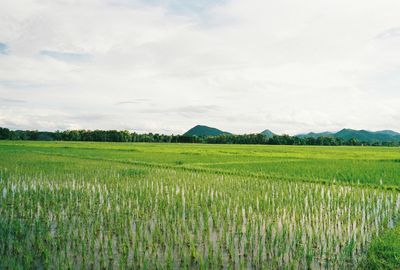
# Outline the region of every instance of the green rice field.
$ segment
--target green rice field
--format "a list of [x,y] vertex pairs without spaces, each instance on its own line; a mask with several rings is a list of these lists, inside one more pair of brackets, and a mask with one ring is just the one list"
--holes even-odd
[[[179,144],[60,142],[0,141],[0,269],[357,269],[397,269],[400,258],[389,254],[388,262],[374,265],[374,250],[390,241],[388,251],[392,242],[398,245],[397,222],[400,216],[400,149],[380,147],[338,147]],[[397,237],[387,237],[388,233]]]

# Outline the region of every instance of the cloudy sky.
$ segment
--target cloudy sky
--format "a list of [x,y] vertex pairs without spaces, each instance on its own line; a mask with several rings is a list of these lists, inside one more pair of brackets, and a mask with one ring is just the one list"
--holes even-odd
[[63,130],[68,129],[126,129],[141,132],[180,133],[197,124],[205,124],[236,133],[253,133],[267,128],[277,133],[294,134],[309,131],[339,130],[343,127],[374,130],[389,129],[400,130],[400,0],[305,0],[79,0],[1,0],[0,11],[0,125],[13,129]]

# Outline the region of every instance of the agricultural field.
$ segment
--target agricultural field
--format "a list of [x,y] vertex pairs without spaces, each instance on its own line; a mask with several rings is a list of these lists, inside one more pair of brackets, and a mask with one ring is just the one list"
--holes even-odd
[[[374,265],[376,261],[374,250],[382,251],[387,243],[400,244],[397,222],[400,216],[400,149],[379,147],[340,147],[167,144],[57,142],[0,141],[0,269],[353,269],[358,268],[377,269],[386,263]],[[399,266],[391,254],[386,269]]]

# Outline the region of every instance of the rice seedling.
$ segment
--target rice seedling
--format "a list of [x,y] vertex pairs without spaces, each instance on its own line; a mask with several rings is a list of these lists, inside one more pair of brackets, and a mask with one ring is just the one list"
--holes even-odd
[[1,179],[0,186],[2,193],[0,204],[1,265],[6,268],[18,267],[24,269],[31,266],[58,269],[70,266],[74,268],[188,268],[297,268],[330,269],[355,266],[371,239],[392,225],[395,217],[399,214],[400,198],[397,192],[355,187],[270,181],[232,176],[214,176],[206,174],[172,172],[167,170],[153,169],[145,176],[127,177],[112,171],[91,178],[79,177],[63,177],[56,179],[39,176],[12,175]]
[[29,268],[52,269],[228,269],[351,269],[359,265],[371,242],[395,225],[400,212],[400,194],[396,189],[332,183],[311,183],[300,181],[285,181],[210,171],[188,170],[179,165],[179,169],[173,167],[153,166],[100,160],[80,159],[56,155],[52,156],[32,153],[28,156],[19,152],[3,154],[0,159],[0,269],[25,269]]

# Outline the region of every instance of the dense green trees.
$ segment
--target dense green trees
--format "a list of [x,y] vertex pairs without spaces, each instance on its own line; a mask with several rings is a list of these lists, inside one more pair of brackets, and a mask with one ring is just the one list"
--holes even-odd
[[10,131],[9,129],[0,127],[0,139],[9,139],[10,135]]
[[21,140],[42,140],[77,141],[92,141],[115,142],[152,142],[175,143],[198,143],[221,144],[260,144],[283,145],[324,145],[328,146],[351,145],[395,146],[399,146],[399,143],[378,141],[374,142],[361,142],[354,138],[349,140],[333,137],[322,137],[314,138],[312,137],[302,138],[294,136],[284,135],[279,136],[275,135],[270,138],[261,134],[250,134],[238,135],[226,134],[215,136],[207,136],[203,137],[183,135],[171,135],[155,134],[151,133],[145,134],[132,133],[126,130],[121,131],[115,130],[71,130],[50,132],[36,131],[8,130],[10,129],[0,127],[0,139]]

